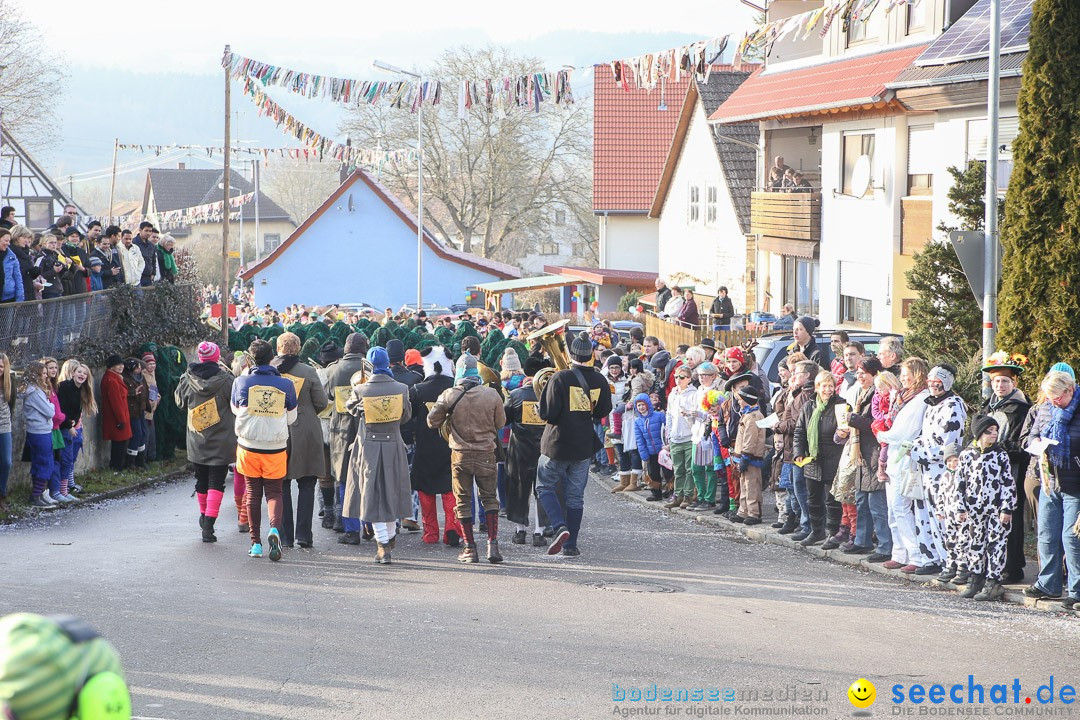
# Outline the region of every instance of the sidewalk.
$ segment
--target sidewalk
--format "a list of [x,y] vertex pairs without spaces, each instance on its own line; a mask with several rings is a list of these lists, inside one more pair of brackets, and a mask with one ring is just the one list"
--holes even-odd
[[[804,547],[769,526],[771,520],[763,520],[762,524],[751,527],[732,522],[721,516],[709,513],[705,515],[687,510],[662,508],[662,503],[646,502],[647,492],[618,492],[611,497],[648,506],[659,511],[678,515],[703,524],[712,525],[728,531],[736,532],[753,541],[781,546],[819,558],[826,559],[914,584],[919,584],[938,589],[956,591],[963,587],[939,581],[935,578],[919,577],[884,568],[881,564],[873,564],[866,561],[865,556],[846,555],[840,550],[823,550],[818,546]],[[1062,609],[1060,600],[1038,600],[1026,597],[1022,591],[1030,583],[1005,585],[1006,592],[1001,600],[1038,610],[1080,616],[1080,611],[1070,611]],[[591,473],[590,479],[609,489],[618,484],[616,478]],[[762,507],[772,507],[769,501],[763,498]],[[1027,573],[1033,575],[1030,558]],[[765,498],[772,498],[770,492]]]

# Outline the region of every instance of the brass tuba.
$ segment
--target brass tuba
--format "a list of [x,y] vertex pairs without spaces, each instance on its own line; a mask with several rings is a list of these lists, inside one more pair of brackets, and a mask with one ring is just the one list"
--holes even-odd
[[542,369],[535,374],[532,383],[538,400],[542,396],[546,385],[554,374],[560,370],[564,370],[570,368],[570,359],[565,340],[565,327],[569,324],[569,320],[562,320],[544,327],[528,335],[527,339],[530,343],[537,339],[555,366]]

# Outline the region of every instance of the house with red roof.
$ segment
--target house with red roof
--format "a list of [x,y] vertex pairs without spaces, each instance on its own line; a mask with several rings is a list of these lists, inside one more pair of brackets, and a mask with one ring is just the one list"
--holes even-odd
[[[837,17],[822,35],[820,25],[809,32],[799,30],[781,35],[770,45],[764,62],[709,118],[719,131],[749,122],[759,125],[759,184],[751,196],[750,231],[756,238],[755,279],[758,308],[775,312],[788,302],[800,313],[818,316],[823,325],[903,332],[906,327],[906,309],[914,294],[907,286],[905,273],[912,265],[912,256],[933,236],[933,198],[948,179],[942,158],[956,159],[954,140],[936,131],[934,117],[906,101],[896,83],[918,66],[918,61],[976,4],[976,0],[923,0],[898,4],[879,2],[860,18]],[[770,0],[766,19],[772,22],[836,4],[834,0]],[[769,182],[773,169],[800,171],[806,192],[784,192],[780,182]]]
[[417,302],[417,252],[421,252],[423,303],[445,306],[462,302],[467,290],[485,283],[522,277],[518,268],[453,248],[440,242],[425,227],[422,247],[418,248],[417,218],[404,204],[367,172],[358,169],[308,218],[273,251],[240,273],[243,280],[253,282],[256,304],[280,308],[296,303],[310,306],[337,303],[366,303],[378,308],[394,307]]
[[659,220],[649,215],[679,120],[680,114],[690,83],[690,75],[683,75],[679,81],[661,81],[653,91],[635,87],[631,79],[629,91],[616,83],[611,72],[599,66],[594,74],[594,124],[593,211],[599,222],[599,267],[603,268],[655,273],[659,272]]

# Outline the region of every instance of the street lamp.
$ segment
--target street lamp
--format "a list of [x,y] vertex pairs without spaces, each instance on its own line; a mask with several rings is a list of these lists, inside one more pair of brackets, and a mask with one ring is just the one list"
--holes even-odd
[[[417,312],[423,309],[422,302],[422,276],[423,226],[423,166],[422,145],[423,139],[422,110],[423,104],[422,99],[418,104],[417,145],[418,167],[418,187],[417,236],[418,240],[417,259]],[[422,92],[422,76],[390,64],[376,60],[372,63],[375,68],[387,72],[407,76],[416,79],[418,92]]]

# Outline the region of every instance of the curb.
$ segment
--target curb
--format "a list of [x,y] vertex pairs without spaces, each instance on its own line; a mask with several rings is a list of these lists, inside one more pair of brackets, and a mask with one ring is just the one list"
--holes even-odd
[[67,507],[41,508],[32,508],[36,512],[14,517],[9,516],[0,524],[7,525],[15,524],[21,521],[38,518],[57,510],[68,509],[73,510],[83,506],[121,497],[148,489],[154,486],[185,477],[191,474],[187,469],[182,469],[144,480],[132,485],[117,488],[90,496],[80,497],[78,503]]
[[[932,578],[924,580],[904,573],[899,570],[889,570],[881,565],[867,562],[864,556],[847,555],[838,549],[825,551],[816,546],[803,547],[786,536],[781,535],[764,523],[750,528],[717,515],[703,515],[686,510],[664,508],[661,504],[646,502],[645,495],[638,492],[621,492],[613,494],[613,498],[618,498],[656,509],[668,514],[684,517],[700,524],[710,525],[739,534],[754,542],[774,545],[805,553],[813,557],[876,573],[912,584],[947,591],[959,591],[962,586]],[[1031,599],[1023,594],[1024,584],[1005,585],[1006,593],[1000,600],[1032,609],[1066,615],[1080,616],[1080,610],[1063,610],[1060,600]],[[610,490],[618,484],[613,478],[591,472],[590,477]]]

